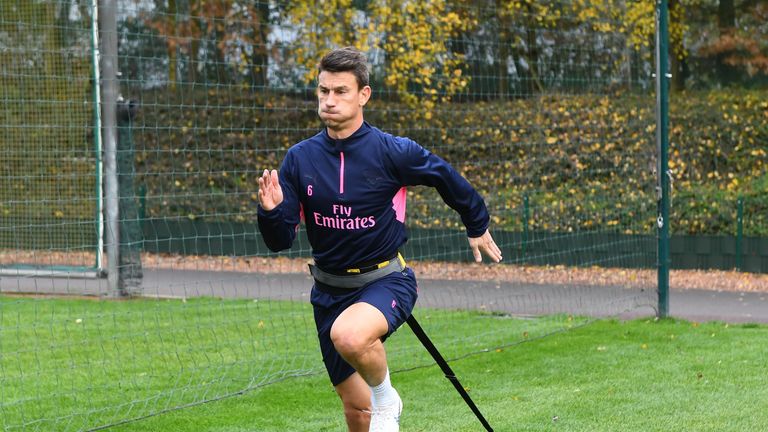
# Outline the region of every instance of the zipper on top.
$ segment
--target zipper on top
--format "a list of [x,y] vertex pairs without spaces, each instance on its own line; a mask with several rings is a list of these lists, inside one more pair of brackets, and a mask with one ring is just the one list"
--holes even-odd
[[340,166],[339,187],[339,193],[343,194],[344,192],[344,178],[345,166],[344,151],[340,152]]

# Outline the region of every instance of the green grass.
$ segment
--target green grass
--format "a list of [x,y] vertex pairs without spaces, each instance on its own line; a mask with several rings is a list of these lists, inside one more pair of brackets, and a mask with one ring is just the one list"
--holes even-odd
[[[199,298],[184,300],[143,300],[121,301],[19,297],[0,297],[0,418],[6,430],[74,431],[112,424],[223,398],[297,376],[324,376],[309,303],[304,302]],[[457,356],[519,341],[578,324],[578,320],[563,315],[531,320],[514,320],[491,314],[420,309],[422,324],[434,331],[435,342],[445,345],[445,355]],[[412,335],[400,331],[389,345],[391,357],[402,366],[411,367],[430,364],[430,359]],[[462,330],[460,337],[454,337],[456,328]]]
[[[496,431],[755,431],[768,429],[768,414],[764,408],[768,397],[768,349],[765,343],[768,327],[717,323],[701,324],[666,320],[658,322],[643,320],[627,322],[604,321],[502,350],[471,357],[453,363],[454,369]],[[120,427],[115,431],[193,431],[226,432],[263,431],[344,431],[339,404],[324,376],[286,382],[240,397],[181,411]],[[479,431],[483,429],[437,367],[393,374],[393,381],[404,398],[405,408],[401,431]]]
[[[85,430],[107,424],[119,424],[109,429],[120,432],[147,431],[231,432],[252,431],[344,431],[340,405],[323,371],[314,336],[309,305],[302,303],[219,299],[111,301],[0,298],[0,417],[5,430]],[[584,321],[563,315],[526,320],[488,314],[420,309],[417,317],[446,357],[464,357],[451,362],[454,369],[496,431],[768,431],[765,403],[768,399],[768,325],[701,324],[670,320],[600,321],[581,327]],[[405,402],[401,431],[480,431],[482,427],[406,327],[388,341],[393,379]],[[149,416],[142,420],[120,424],[123,420]]]

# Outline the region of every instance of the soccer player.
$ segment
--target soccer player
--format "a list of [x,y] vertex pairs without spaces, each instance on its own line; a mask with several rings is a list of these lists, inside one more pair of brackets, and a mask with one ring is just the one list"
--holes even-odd
[[414,274],[398,251],[407,239],[404,223],[406,186],[425,185],[436,188],[445,202],[461,216],[475,260],[480,263],[483,253],[496,263],[503,258],[488,229],[490,218],[483,199],[468,182],[446,162],[410,139],[385,133],[364,121],[363,109],[370,98],[369,73],[366,56],[355,48],[347,47],[328,52],[319,63],[317,82],[318,114],[326,127],[316,135],[289,148],[279,171],[266,169],[258,180],[258,224],[265,243],[273,252],[291,248],[299,222],[304,220],[314,260],[310,270],[314,278],[311,299],[323,360],[331,381],[342,401],[349,432],[398,431],[403,402],[391,383],[383,341],[410,317],[417,298],[417,284]]

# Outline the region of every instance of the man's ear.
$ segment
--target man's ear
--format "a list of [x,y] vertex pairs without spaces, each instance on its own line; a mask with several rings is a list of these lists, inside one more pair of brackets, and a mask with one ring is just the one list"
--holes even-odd
[[372,91],[371,87],[369,86],[364,86],[359,93],[359,104],[361,107],[365,105],[367,105],[366,104],[370,98]]

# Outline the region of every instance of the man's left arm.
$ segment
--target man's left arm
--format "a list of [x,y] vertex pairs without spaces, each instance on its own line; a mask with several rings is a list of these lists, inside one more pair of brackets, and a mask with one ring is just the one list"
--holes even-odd
[[466,179],[447,162],[411,140],[401,138],[401,145],[405,146],[405,151],[401,160],[396,160],[396,166],[402,167],[401,171],[402,179],[406,185],[423,185],[435,187],[446,204],[459,213],[466,228],[470,246],[476,262],[481,262],[483,253],[495,262],[501,261],[502,257],[500,249],[496,244],[489,231],[490,218],[484,200]]

